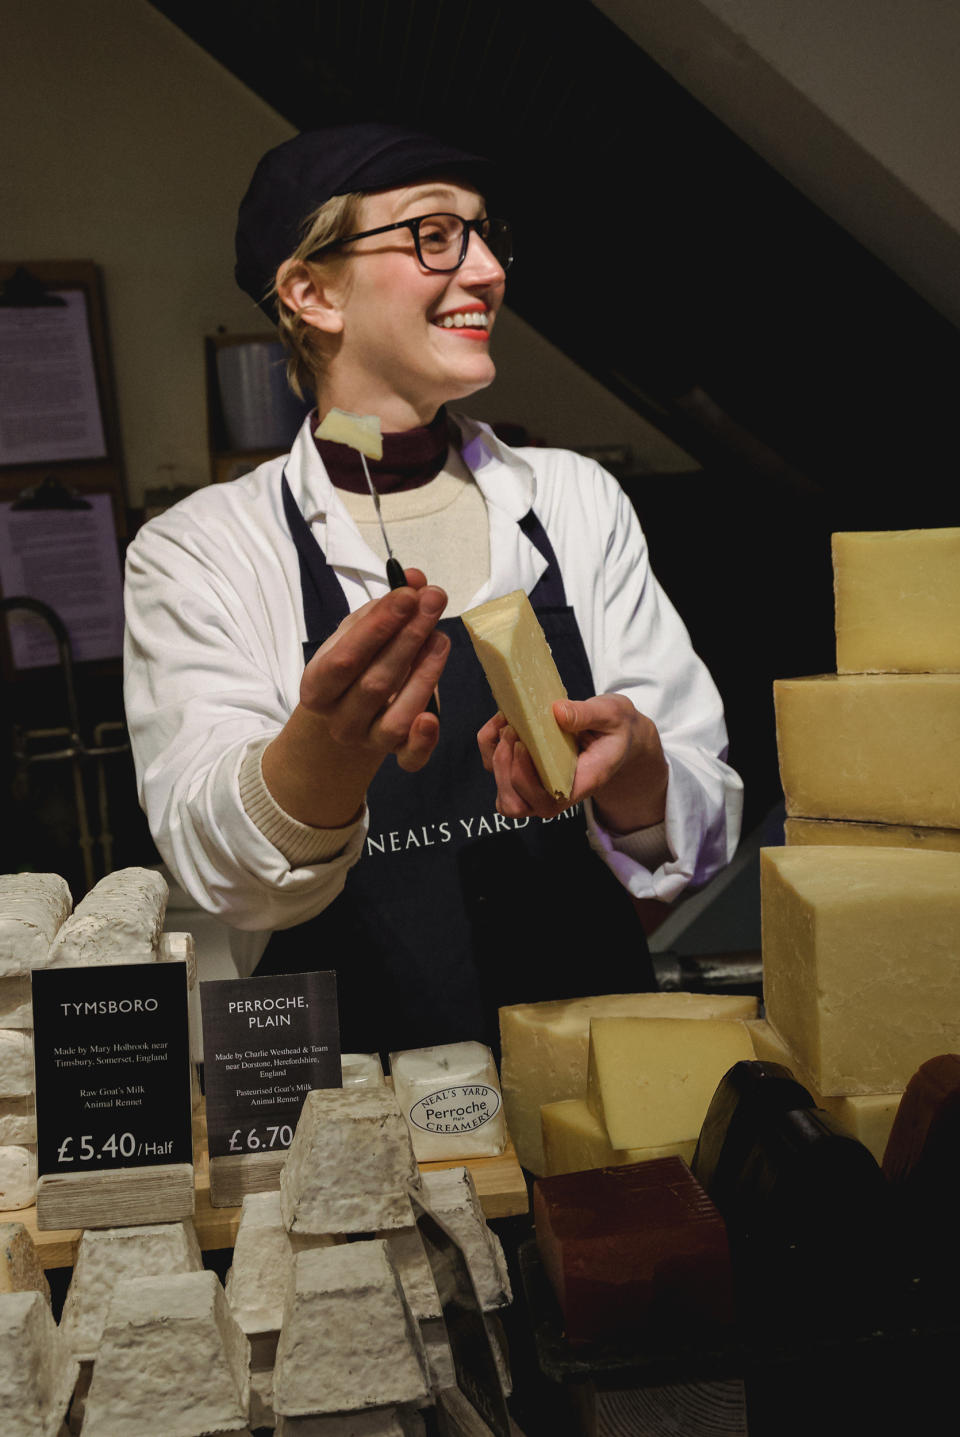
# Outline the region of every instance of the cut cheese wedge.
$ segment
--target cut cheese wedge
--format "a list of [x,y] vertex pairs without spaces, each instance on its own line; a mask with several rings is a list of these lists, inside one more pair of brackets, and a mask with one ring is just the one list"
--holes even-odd
[[545,789],[557,799],[566,800],[571,796],[578,751],[573,737],[560,729],[552,712],[553,702],[568,697],[545,636],[524,590],[517,590],[463,613],[462,618],[491,688],[497,706],[529,752]]
[[541,1116],[546,1176],[550,1176],[602,1167],[620,1166],[672,1156],[679,1157],[690,1166],[696,1147],[696,1139],[691,1139],[644,1148],[614,1149],[601,1122],[592,1114],[584,1099],[567,1099],[541,1107]]
[[315,437],[333,442],[344,444],[377,461],[382,458],[383,450],[379,416],[373,415],[359,415],[336,408],[331,408],[315,431]]
[[626,1017],[591,1020],[586,1104],[605,1127],[613,1149],[641,1148],[697,1138],[719,1081],[734,1063],[754,1057],[753,1045],[745,1023],[736,1020]]
[[960,527],[923,530],[835,533],[832,542],[836,611],[837,667],[839,673],[876,672],[960,672]]

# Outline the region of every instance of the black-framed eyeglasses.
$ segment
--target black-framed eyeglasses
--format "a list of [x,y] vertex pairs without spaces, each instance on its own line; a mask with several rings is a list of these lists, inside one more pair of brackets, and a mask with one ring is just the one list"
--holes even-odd
[[475,232],[504,270],[508,270],[513,260],[511,227],[507,221],[486,217],[468,220],[456,214],[438,213],[419,216],[341,238],[324,245],[307,255],[307,260],[313,260],[350,242],[400,229],[408,229],[412,234],[418,261],[424,268],[435,272],[448,273],[457,270],[466,258],[471,232]]

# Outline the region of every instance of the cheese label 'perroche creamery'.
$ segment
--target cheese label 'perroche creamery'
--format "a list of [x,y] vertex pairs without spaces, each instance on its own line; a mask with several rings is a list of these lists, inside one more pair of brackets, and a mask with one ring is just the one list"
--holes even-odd
[[568,800],[572,791],[578,751],[573,737],[559,728],[552,711],[553,702],[568,697],[545,636],[524,590],[517,590],[463,613],[462,618],[491,688],[496,704],[529,752],[545,789],[557,799]]

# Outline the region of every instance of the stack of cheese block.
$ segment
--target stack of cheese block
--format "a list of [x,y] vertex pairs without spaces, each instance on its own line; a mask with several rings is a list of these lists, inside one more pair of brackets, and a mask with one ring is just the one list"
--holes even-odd
[[65,880],[54,874],[23,873],[0,876],[0,1210],[15,1210],[31,1205],[35,1199],[37,1175],[35,1089],[31,970],[50,965],[52,945],[72,910],[72,898]]
[[520,1005],[500,1009],[503,1095],[508,1125],[521,1165],[540,1176],[675,1156],[689,1162],[714,1089],[727,1068],[741,1057],[753,1057],[753,1046],[745,1021],[756,1017],[757,1001],[750,996],[665,993],[602,996]]
[[[373,1437],[396,1437],[423,1432],[422,1409],[456,1384],[439,1295],[413,1213],[407,1188],[420,1189],[424,1202],[456,1236],[464,1251],[481,1307],[491,1315],[511,1297],[502,1249],[486,1225],[470,1175],[464,1167],[420,1175],[399,1103],[371,1068],[366,1081],[340,1089],[313,1090],[307,1096],[281,1176],[281,1191],[247,1195],[226,1288],[229,1306],[251,1344],[252,1425],[275,1425],[278,1433],[369,1433]],[[505,1360],[500,1377],[507,1383]]]
[[775,684],[778,750],[787,811],[786,848],[762,853],[764,989],[768,1024],[757,1031],[758,1056],[789,1065],[811,1090],[817,1103],[837,1117],[880,1158],[903,1090],[914,1071],[929,1057],[960,1048],[960,566],[960,528],[926,531],[836,534],[833,541],[838,673]]

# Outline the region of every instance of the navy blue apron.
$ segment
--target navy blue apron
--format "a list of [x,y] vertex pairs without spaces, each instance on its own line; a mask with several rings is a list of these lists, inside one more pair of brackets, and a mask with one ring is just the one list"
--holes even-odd
[[[640,991],[654,987],[645,937],[627,893],[588,845],[582,811],[573,808],[552,821],[503,818],[495,809],[496,785],[481,763],[475,735],[494,710],[489,688],[464,626],[457,617],[439,622],[452,646],[439,686],[440,740],[424,770],[408,774],[388,755],[368,790],[369,829],[364,852],[347,877],[344,891],[323,913],[303,924],[273,933],[256,972],[260,974],[334,968],[337,976],[343,1051],[381,1051],[477,1038],[499,1051],[497,1010],[502,1004],[610,992]],[[548,536],[532,510],[519,526],[548,563],[530,597],[571,698],[587,698],[594,692],[589,662]],[[285,515],[298,552],[307,639],[303,646],[306,663],[349,612],[345,595],[283,477]]]

